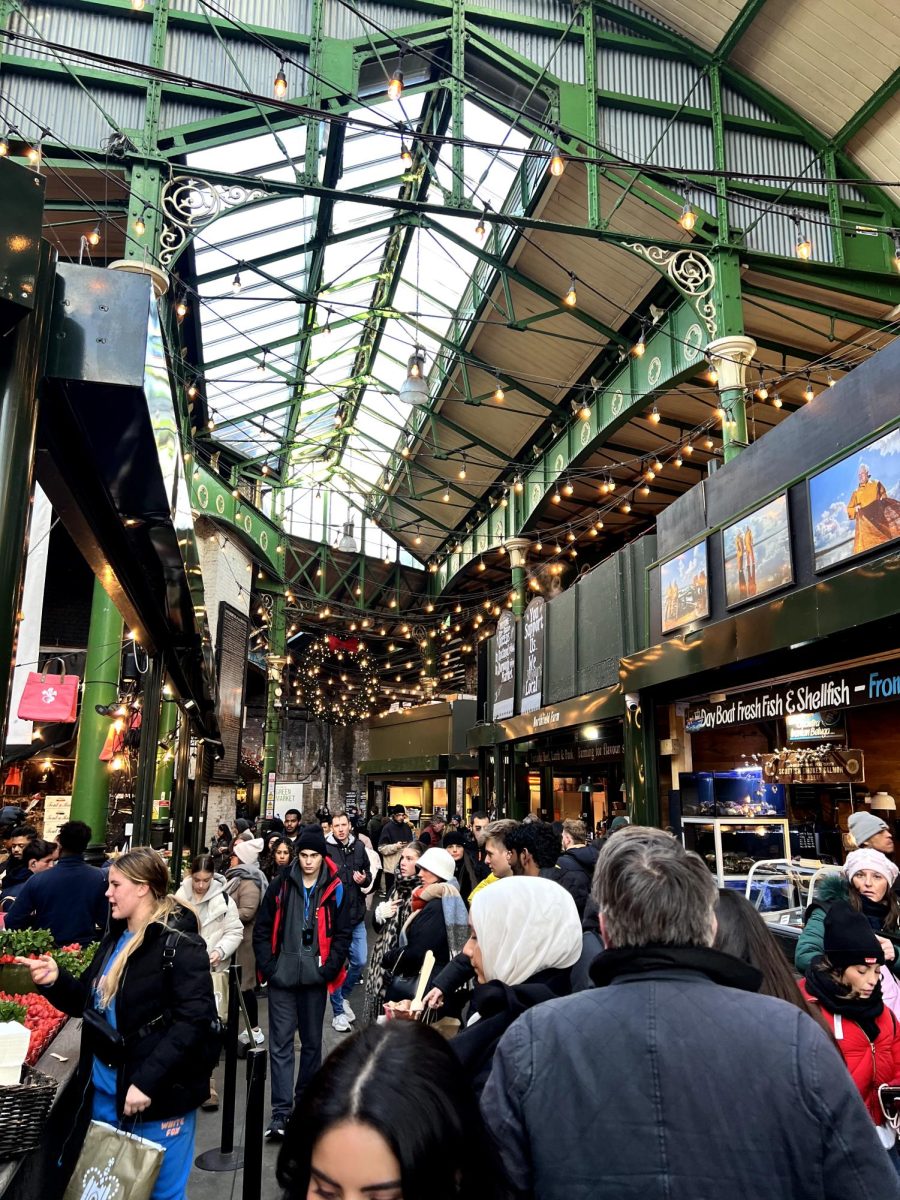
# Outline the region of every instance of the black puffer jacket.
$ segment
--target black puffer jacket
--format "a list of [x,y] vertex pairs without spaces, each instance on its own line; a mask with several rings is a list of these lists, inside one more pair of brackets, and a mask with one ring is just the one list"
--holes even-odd
[[494,1052],[501,1037],[520,1015],[538,1004],[570,994],[570,970],[549,968],[512,987],[495,980],[475,986],[469,1011],[469,1021],[476,1011],[480,1019],[464,1029],[449,1042],[479,1098],[490,1074]]
[[597,988],[536,1006],[516,1020],[500,1041],[482,1099],[482,1111],[503,1158],[511,1185],[519,1192],[545,1200],[757,1200],[843,1200],[850,1196],[900,1200],[900,1181],[846,1067],[820,1027],[797,1007],[775,998],[749,994],[760,982],[758,971],[713,950],[649,947],[635,950],[608,950],[592,967]]
[[[116,1026],[126,1039],[168,1012],[169,1019],[126,1045],[125,1060],[118,1073],[117,1110],[121,1116],[127,1091],[132,1084],[152,1099],[143,1115],[146,1120],[159,1120],[186,1115],[199,1107],[209,1094],[209,1073],[196,1069],[196,1051],[205,1044],[216,1013],[207,948],[199,934],[196,916],[188,909],[180,906],[167,925],[153,924],[147,928],[142,945],[129,958],[116,995]],[[87,1007],[93,1007],[93,986],[126,926],[124,921],[112,921],[93,961],[80,980],[62,970],[56,983],[40,990],[54,1006],[72,1016],[81,1016]],[[163,952],[170,930],[179,932],[172,969],[163,967]],[[94,1059],[83,1035],[79,1069],[87,1084]]]
[[[340,843],[332,833],[326,838],[328,856],[339,870],[345,890],[345,903],[347,907],[347,916],[351,928],[365,919],[365,898],[360,890],[372,884],[371,868],[365,846],[352,832],[346,843]],[[366,876],[363,884],[357,884],[353,879],[354,872],[361,872]]]
[[579,917],[583,916],[586,903],[590,893],[594,871],[599,854],[599,845],[591,844],[573,846],[563,852],[557,863],[561,876],[558,881],[569,891],[575,901]]

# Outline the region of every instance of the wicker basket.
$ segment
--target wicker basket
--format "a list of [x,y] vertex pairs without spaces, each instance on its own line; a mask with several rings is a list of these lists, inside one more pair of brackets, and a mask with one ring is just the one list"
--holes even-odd
[[16,1085],[0,1086],[0,1159],[7,1159],[34,1149],[39,1145],[43,1127],[52,1104],[58,1085],[56,1081],[26,1066],[23,1070],[23,1082]]

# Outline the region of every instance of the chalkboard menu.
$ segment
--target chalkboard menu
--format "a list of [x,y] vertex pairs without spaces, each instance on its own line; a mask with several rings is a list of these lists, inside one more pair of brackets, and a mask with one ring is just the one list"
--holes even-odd
[[247,616],[225,602],[220,602],[216,658],[219,698],[218,717],[224,752],[223,757],[214,763],[212,779],[214,783],[235,783],[240,755],[248,646],[250,622]]
[[498,621],[494,645],[494,671],[492,716],[495,721],[513,716],[515,699],[516,623],[511,612],[505,611]]

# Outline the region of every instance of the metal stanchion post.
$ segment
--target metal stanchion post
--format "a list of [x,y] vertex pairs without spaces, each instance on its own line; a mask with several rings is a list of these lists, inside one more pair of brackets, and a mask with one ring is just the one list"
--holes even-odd
[[264,1048],[253,1046],[247,1054],[247,1096],[242,1200],[260,1200],[261,1192],[266,1079],[268,1054]]
[[225,1065],[222,1104],[222,1128],[220,1146],[200,1154],[195,1161],[195,1166],[202,1170],[220,1172],[236,1170],[244,1165],[244,1153],[241,1147],[234,1148],[234,1128],[236,1093],[239,1013],[241,1005],[239,969],[233,962],[229,967],[228,1018],[225,1039]]

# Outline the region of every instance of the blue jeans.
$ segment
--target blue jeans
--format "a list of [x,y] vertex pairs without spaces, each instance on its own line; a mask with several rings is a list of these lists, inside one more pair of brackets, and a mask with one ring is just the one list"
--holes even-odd
[[340,990],[331,994],[331,1003],[335,1017],[342,1012],[344,997],[348,998],[361,978],[367,962],[368,949],[364,919],[353,927],[349,952],[349,964],[346,978]]

